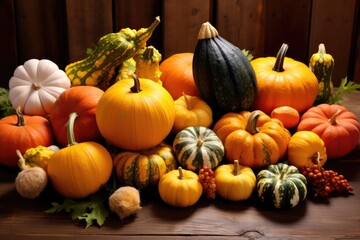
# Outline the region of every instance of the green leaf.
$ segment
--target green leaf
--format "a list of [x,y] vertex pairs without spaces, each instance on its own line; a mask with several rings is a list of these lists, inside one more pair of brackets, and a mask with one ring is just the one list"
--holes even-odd
[[52,214],[63,211],[70,213],[73,220],[86,220],[86,228],[87,228],[96,222],[100,226],[102,226],[109,214],[108,210],[104,206],[104,202],[106,198],[99,194],[95,194],[89,198],[77,201],[69,199],[65,199],[63,203],[61,204],[54,202],[51,203],[52,207],[44,212]]
[[15,109],[13,108],[8,96],[8,90],[4,88],[0,88],[0,118],[2,118],[9,115],[15,114]]
[[344,95],[353,93],[360,89],[360,84],[350,81],[349,82],[346,76],[345,78],[341,79],[341,83],[340,83],[339,87],[336,92],[331,95],[328,101],[328,104],[340,104],[346,99],[344,96]]
[[109,197],[117,188],[115,173],[113,173],[112,176],[106,184],[104,188],[98,192],[92,195],[87,198],[79,200],[65,199],[62,204],[55,202],[51,203],[52,207],[44,212],[52,214],[62,211],[64,211],[71,214],[71,218],[74,220],[85,220],[86,224],[86,228],[90,227],[92,224],[97,223],[101,227],[104,223],[106,219],[109,215],[109,210],[105,207]]
[[242,50],[242,51],[249,61],[251,61],[252,60],[254,56],[251,54],[249,50],[243,49]]

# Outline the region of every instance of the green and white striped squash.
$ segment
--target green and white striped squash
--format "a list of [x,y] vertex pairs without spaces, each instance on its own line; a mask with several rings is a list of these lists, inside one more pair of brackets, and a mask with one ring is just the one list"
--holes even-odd
[[277,208],[290,208],[295,207],[299,203],[305,199],[307,194],[307,181],[304,175],[301,174],[295,166],[284,164],[286,163],[279,163],[275,165],[270,165],[265,169],[261,170],[257,175],[257,188],[258,196],[263,204],[267,206],[271,206]]
[[180,165],[184,168],[193,171],[198,171],[205,166],[213,169],[218,166],[222,159],[224,155],[224,147],[221,141],[215,133],[214,131],[208,128],[200,126],[192,126],[184,129],[179,132],[175,137],[173,143],[173,148],[178,160]]

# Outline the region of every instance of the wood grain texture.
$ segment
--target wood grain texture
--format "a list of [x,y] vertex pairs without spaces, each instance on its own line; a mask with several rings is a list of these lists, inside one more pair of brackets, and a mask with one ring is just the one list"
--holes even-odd
[[231,0],[225,1],[217,0],[216,3],[215,13],[216,19],[216,26],[220,35],[241,49],[248,49],[255,57],[264,56],[265,39],[264,36],[265,31],[264,26],[265,26],[264,17],[264,10],[265,0],[256,0],[252,1],[244,0]]
[[[163,21],[161,14],[161,0],[149,0],[145,1],[141,0],[134,0],[130,1],[126,0],[115,0],[114,11],[115,27],[114,31],[118,31],[122,28],[128,27],[132,29],[138,29],[142,28],[147,27],[154,21],[155,17],[160,16],[160,20]],[[162,53],[161,44],[161,23],[154,32],[152,36],[148,41],[148,45],[152,45],[156,48]]]
[[[258,201],[255,195],[245,201],[231,202],[218,198],[214,201],[203,198],[193,206],[186,208],[177,208],[167,205],[161,200],[156,191],[141,192],[141,200],[142,210],[136,215],[120,221],[115,215],[111,214],[102,227],[92,226],[84,230],[84,223],[71,219],[68,213],[62,212],[51,215],[43,212],[50,207],[50,201],[63,201],[50,186],[45,191],[40,198],[29,200],[21,198],[16,190],[13,182],[18,170],[0,166],[0,239],[28,240],[33,239],[106,239],[198,239],[202,240],[209,239],[360,239],[360,203],[360,143],[353,152],[341,159],[327,162],[325,168],[334,170],[344,175],[354,189],[353,194],[336,196],[326,199],[314,199],[309,197],[294,208],[281,210],[264,208]],[[360,118],[360,91],[349,96],[344,105]]]
[[16,9],[16,18],[18,62],[22,64],[29,59],[34,58],[41,59],[46,58],[54,62],[60,66],[58,67],[63,67],[67,61],[67,47],[65,14],[64,1],[58,0],[50,0],[46,1],[36,0],[17,0],[19,1],[14,1]]
[[308,38],[309,38],[310,15],[311,1],[305,0],[274,0],[272,1],[265,1],[265,17],[264,15],[265,22],[264,26],[265,30],[264,38],[265,43],[264,50],[264,56],[275,56],[283,43],[289,44],[289,49],[287,52],[287,56],[299,61],[306,63],[308,62],[307,50],[309,46]]
[[86,50],[94,46],[103,35],[113,32],[113,15],[112,10],[113,8],[111,0],[67,0],[66,3],[67,28],[68,38],[67,37],[69,56],[69,62],[80,60],[86,57]]
[[312,7],[311,26],[309,42],[310,43],[309,54],[317,52],[319,43],[324,43],[326,47],[326,51],[333,56],[335,63],[333,74],[333,82],[335,86],[338,86],[342,79],[350,74],[351,75],[349,66],[353,64],[350,61],[352,43],[352,38],[354,35],[356,28],[354,28],[356,8],[356,4],[357,0],[349,0],[345,1],[339,0],[318,0],[316,1],[312,1]]
[[353,53],[350,64],[354,64],[351,66],[349,66],[351,73],[351,80],[355,82],[360,83],[360,15],[359,17],[360,11],[360,1],[358,0],[357,3],[357,8],[355,16],[357,16],[357,19],[356,24],[357,28],[354,41],[354,45],[355,51],[353,51]]
[[0,62],[0,87],[8,88],[8,82],[17,66],[17,54],[16,27],[15,18],[14,5],[13,0],[2,0],[0,3],[0,57],[1,55]]
[[212,22],[213,20],[211,12],[212,9],[211,0],[167,0],[162,2],[162,11],[163,21],[162,25],[163,53],[164,58],[180,52],[194,52],[197,41],[198,33],[202,24],[207,21]]

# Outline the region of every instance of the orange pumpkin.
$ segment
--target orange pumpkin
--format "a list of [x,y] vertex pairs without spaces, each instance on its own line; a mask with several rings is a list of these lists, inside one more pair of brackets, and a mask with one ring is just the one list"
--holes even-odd
[[17,108],[16,115],[10,115],[1,119],[0,122],[0,164],[11,167],[17,167],[18,161],[18,157],[16,153],[17,148],[21,152],[25,152],[27,149],[41,145],[44,146],[50,146],[53,142],[53,135],[49,121],[45,117],[39,116],[35,116],[23,115],[20,110],[20,108]]
[[331,159],[339,158],[344,156],[351,152],[358,144],[360,137],[360,124],[355,114],[349,111],[343,106],[335,104],[321,104],[311,108],[303,114],[297,129],[299,131],[307,130],[316,133],[325,143],[328,158]]
[[50,120],[53,131],[57,141],[60,146],[64,147],[68,145],[67,132],[67,123],[71,112],[76,112],[78,116],[76,119],[74,127],[74,135],[78,142],[93,141],[100,139],[101,135],[96,123],[95,112],[96,114],[96,107],[100,98],[103,95],[104,91],[96,87],[90,86],[77,86],[65,90],[59,97],[54,104],[50,114]]
[[225,156],[228,161],[233,162],[237,159],[240,165],[256,168],[263,167],[271,164],[275,164],[277,161],[285,156],[291,136],[290,132],[285,128],[279,120],[271,118],[259,110],[251,112],[244,111],[238,114],[232,113],[224,115],[214,126],[214,130],[222,141],[223,141],[225,149]]
[[160,65],[160,70],[162,74],[160,78],[162,82],[165,89],[167,89],[173,98],[173,99],[177,99],[182,96],[183,91],[184,92],[192,96],[200,96],[194,81],[192,67],[193,53],[178,53],[173,55],[172,55],[163,61]]
[[282,106],[289,106],[295,108],[300,113],[302,113],[312,106],[318,93],[318,80],[312,71],[304,64],[291,58],[285,57],[288,46],[289,45],[283,44],[276,57],[255,58],[251,63],[256,75],[258,86],[258,93],[253,106],[254,109],[258,109],[263,111],[269,115],[274,108]]
[[96,113],[96,118],[97,124],[102,135],[108,142],[118,147],[128,150],[144,150],[148,148],[153,147],[161,143],[167,136],[170,132],[174,123],[175,113],[174,101],[170,94],[163,87],[151,80],[140,78],[134,75],[133,79],[124,79],[116,83],[106,90],[98,103]]
[[287,106],[282,106],[274,109],[273,110],[270,115],[271,118],[275,118],[280,120],[284,126],[287,129],[296,127],[299,122],[300,118],[299,112],[295,109],[291,107]]

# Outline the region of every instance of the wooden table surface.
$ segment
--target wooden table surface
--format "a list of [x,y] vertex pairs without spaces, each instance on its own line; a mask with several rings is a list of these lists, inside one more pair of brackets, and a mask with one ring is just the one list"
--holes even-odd
[[[39,199],[31,200],[25,199],[19,196],[15,189],[14,182],[17,171],[0,166],[0,239],[4,240],[13,239],[89,239],[189,239],[360,239],[360,144],[356,149],[349,155],[339,160],[331,160],[326,163],[325,168],[332,169],[341,173],[348,179],[354,190],[350,195],[334,196],[323,200],[308,198],[294,208],[285,210],[266,209],[259,204],[254,197],[242,202],[230,202],[222,199],[210,200],[203,198],[194,206],[187,208],[176,208],[169,206],[162,202],[157,193],[142,195],[142,210],[135,216],[122,220],[113,215],[109,216],[102,227],[94,225],[86,229],[84,222],[72,220],[69,214],[64,212],[49,214],[43,212],[51,207],[50,202],[55,201],[62,201],[51,188],[46,190]],[[351,95],[344,105],[360,117],[360,92]]]

